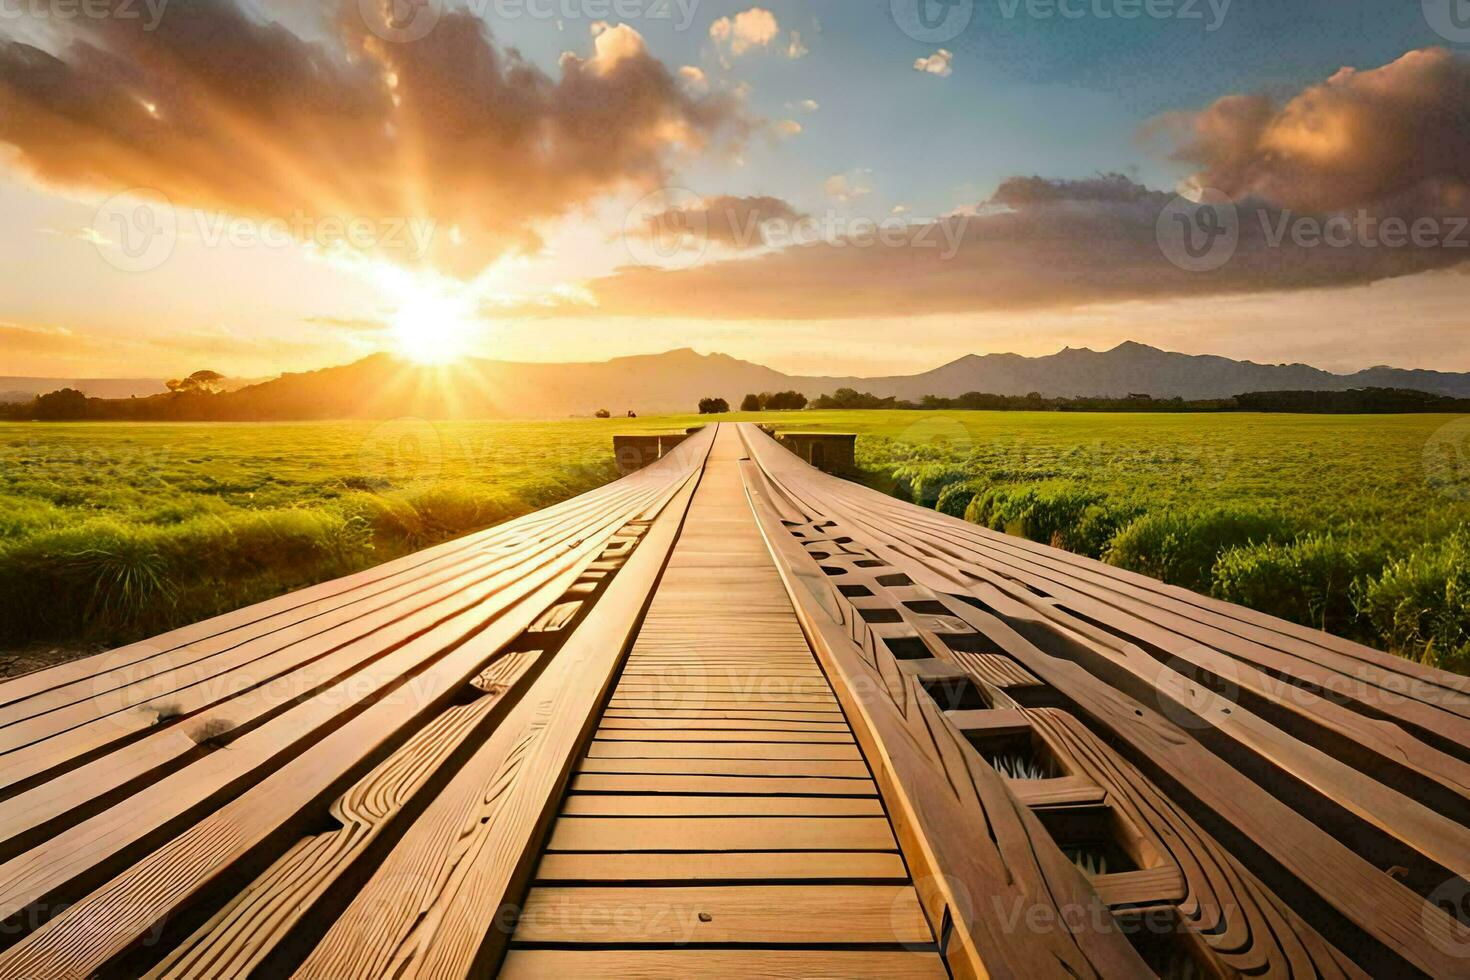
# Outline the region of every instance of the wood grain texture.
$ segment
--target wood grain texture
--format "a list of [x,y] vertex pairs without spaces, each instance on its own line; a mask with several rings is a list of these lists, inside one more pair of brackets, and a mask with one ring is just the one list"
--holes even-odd
[[[1179,911],[1199,928],[1196,953],[1251,972],[1268,964],[1295,975],[1455,973],[1456,926],[1422,897],[1466,869],[1465,762],[1466,681],[1088,561],[906,505],[794,465],[756,433],[747,438],[760,465],[747,472],[755,496],[777,500],[789,524],[768,520],[768,538],[789,527],[791,564],[821,572],[795,580],[825,615],[845,625],[871,667],[876,647],[898,642],[904,657],[929,656],[951,662],[969,674],[980,697],[998,707],[1029,703],[1072,705],[1081,727],[1094,731],[1108,765],[1141,765],[1140,781],[1110,782],[1102,805],[1134,826],[1179,839],[1181,819],[1206,821],[1230,848],[1206,836],[1168,849],[1192,887]],[[890,610],[891,623],[864,631],[859,613],[834,584],[863,585],[862,605]],[[1175,812],[1168,817],[1133,806],[1137,786],[1151,787]],[[1038,682],[1023,689],[996,673],[997,656],[1017,665]],[[1212,878],[1200,866],[1210,867],[1236,862]],[[1044,796],[1030,794],[1026,805],[1045,808]],[[879,577],[903,583],[890,593]],[[1168,783],[1167,797],[1152,784],[1155,778]]]

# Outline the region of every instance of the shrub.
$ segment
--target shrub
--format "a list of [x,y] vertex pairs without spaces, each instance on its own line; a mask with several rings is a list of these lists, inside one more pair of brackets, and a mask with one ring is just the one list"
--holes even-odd
[[1199,592],[1209,592],[1213,583],[1213,571],[1220,554],[1229,548],[1292,537],[1291,529],[1282,518],[1264,512],[1226,507],[1208,509],[1170,510],[1148,514],[1132,522],[1115,537],[1105,556],[1108,563]]
[[1470,528],[1462,526],[1444,540],[1421,547],[1404,558],[1389,562],[1379,577],[1361,583],[1357,595],[1358,611],[1384,640],[1390,650],[1430,665],[1463,673],[1470,672]]
[[965,517],[969,506],[976,494],[984,490],[987,484],[985,480],[968,479],[945,485],[938,495],[935,506],[937,511],[956,517]]
[[894,474],[898,485],[904,487],[908,499],[925,507],[935,508],[944,489],[951,484],[965,481],[969,474],[965,467],[951,464],[928,462],[915,462],[898,467]]
[[1120,530],[1139,518],[1144,512],[1143,508],[1132,504],[1122,504],[1109,500],[1102,500],[1085,507],[1070,527],[1062,532],[1059,545],[1072,552],[1094,558],[1100,558],[1106,553]]
[[1035,541],[1067,547],[1067,535],[1076,529],[1087,509],[1101,503],[1104,499],[1101,494],[1069,484],[1040,485],[1029,499],[1023,512],[1018,515],[1024,536]]
[[1359,632],[1354,596],[1355,583],[1363,576],[1375,573],[1384,566],[1382,555],[1373,549],[1329,534],[1310,534],[1289,543],[1267,542],[1230,548],[1220,555],[1214,569],[1213,595],[1294,622],[1343,635]]

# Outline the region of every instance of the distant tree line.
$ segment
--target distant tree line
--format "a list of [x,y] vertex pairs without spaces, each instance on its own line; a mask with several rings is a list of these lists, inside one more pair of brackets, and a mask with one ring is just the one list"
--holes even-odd
[[799,411],[808,407],[808,400],[806,396],[796,391],[784,391],[774,393],[768,392],[757,394],[749,394],[742,400],[741,412],[782,411]]
[[[1047,398],[1037,393],[1015,396],[971,392],[954,398],[927,396],[916,402],[843,388],[810,402],[810,407],[825,410],[882,409],[924,411],[955,410],[1160,413],[1253,412],[1321,414],[1470,413],[1470,400],[1406,389],[1368,388],[1345,391],[1281,391],[1246,393],[1229,398],[1200,400],[1158,399],[1140,393],[1123,398],[1086,397]],[[309,392],[306,398],[272,399],[264,386],[237,392],[221,391],[222,377],[213,372],[198,372],[188,378],[169,382],[170,393],[142,398],[116,399],[92,398],[70,387],[15,403],[0,403],[0,419],[50,421],[227,421],[284,420],[332,416],[321,410],[331,400],[327,392]],[[742,412],[798,411],[809,407],[808,399],[797,391],[746,395],[740,406]],[[731,409],[724,398],[705,398],[698,403],[700,414],[725,414]],[[598,418],[611,418],[611,411],[598,411]]]
[[880,409],[926,411],[947,410],[1194,413],[1209,412],[1259,412],[1331,414],[1470,413],[1470,400],[1406,389],[1370,388],[1342,391],[1280,391],[1248,393],[1221,399],[1189,400],[1181,398],[1157,399],[1145,394],[1132,394],[1125,398],[1086,397],[1047,398],[1036,392],[1021,397],[972,392],[953,398],[926,396],[917,402],[841,388],[831,395],[822,395],[811,404],[814,409],[829,410]]

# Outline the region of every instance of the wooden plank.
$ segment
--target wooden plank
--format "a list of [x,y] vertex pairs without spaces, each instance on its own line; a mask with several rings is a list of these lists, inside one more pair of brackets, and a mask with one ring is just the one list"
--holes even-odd
[[815,721],[771,719],[671,718],[632,718],[604,715],[599,731],[606,732],[618,731],[635,732],[675,731],[684,732],[735,731],[792,732],[839,732],[846,733],[850,731],[844,720]]
[[1110,907],[1175,905],[1187,896],[1188,888],[1184,877],[1177,866],[1167,865],[1138,871],[1110,874],[1094,877],[1092,883],[1097,892]]
[[627,773],[580,773],[572,781],[572,790],[584,793],[739,793],[750,796],[872,796],[872,784],[865,779],[827,779],[823,777],[791,776],[677,776],[673,774],[659,774],[655,776]]
[[641,943],[680,944],[922,944],[933,940],[911,886],[861,885],[734,885],[723,887],[612,888],[596,887],[541,887],[530,892],[516,932],[516,943],[591,943],[614,946]]
[[588,751],[589,758],[670,758],[747,759],[817,759],[859,761],[862,757],[855,744],[833,745],[812,743],[792,744],[761,742],[723,742],[696,743],[684,742],[595,742]]
[[604,720],[618,720],[622,719],[697,723],[703,719],[737,721],[816,722],[826,726],[840,726],[846,728],[846,722],[839,713],[835,718],[832,712],[809,712],[756,709],[701,709],[655,708],[639,709],[610,707],[604,714]]
[[620,796],[595,794],[573,794],[564,801],[562,816],[730,816],[763,817],[797,816],[806,817],[831,816],[855,816],[884,817],[881,802],[876,798],[770,797],[731,797],[665,794]]
[[846,777],[868,779],[870,773],[862,761],[802,760],[684,759],[583,759],[577,771],[587,773],[609,773],[734,776]]
[[1034,780],[1007,779],[1008,787],[1022,805],[1034,808],[1052,806],[1101,804],[1106,797],[1106,791],[1089,778],[1082,776],[1067,776],[1055,778]]
[[822,817],[585,817],[564,815],[556,824],[547,851],[596,851],[619,852],[656,851],[724,851],[825,850],[867,851],[897,849],[885,817],[857,817],[837,819]]
[[622,741],[699,743],[728,742],[853,744],[850,732],[806,730],[791,731],[773,728],[729,730],[719,729],[682,729],[678,730],[599,728],[594,737],[601,742],[617,742]]
[[502,980],[564,980],[569,977],[613,976],[659,980],[683,980],[695,976],[720,976],[793,980],[846,980],[855,976],[876,980],[944,980],[945,974],[934,954],[913,952],[821,950],[554,950],[518,949],[511,951],[500,974]]
[[838,851],[773,852],[727,852],[665,853],[650,852],[618,853],[547,853],[542,859],[535,876],[540,883],[608,883],[777,881],[800,882],[855,880],[901,884],[907,880],[907,871],[899,854],[879,851],[842,852]]

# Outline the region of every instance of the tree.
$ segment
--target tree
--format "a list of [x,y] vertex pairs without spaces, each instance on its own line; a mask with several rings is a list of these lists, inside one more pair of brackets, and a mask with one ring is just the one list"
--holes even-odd
[[766,410],[775,411],[797,411],[807,408],[808,400],[802,393],[795,391],[785,391],[773,394],[764,399],[764,406]]
[[601,419],[611,419],[611,414],[610,410],[604,409],[596,412],[596,418]]
[[224,375],[210,370],[203,370],[194,373],[183,379],[168,380],[167,386],[170,391],[176,394],[218,394],[223,390]]
[[745,396],[741,404],[741,411],[749,413],[762,411],[763,407],[761,397],[756,394],[752,393]]
[[76,420],[87,418],[88,404],[87,396],[80,390],[66,388],[38,397],[35,404],[35,414],[38,419],[50,421]]
[[730,409],[728,402],[722,398],[704,398],[699,403],[699,413],[703,415],[722,414],[728,413]]

